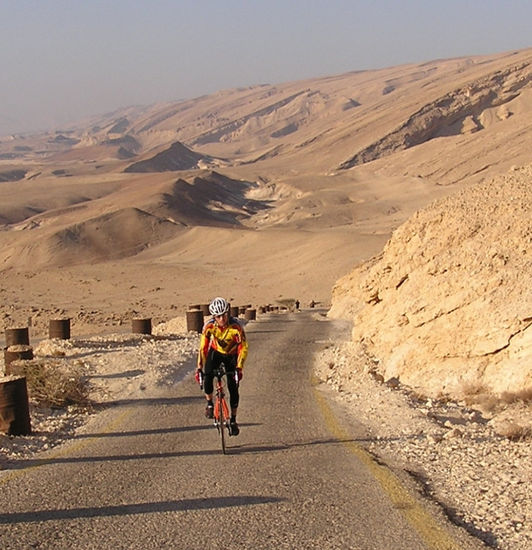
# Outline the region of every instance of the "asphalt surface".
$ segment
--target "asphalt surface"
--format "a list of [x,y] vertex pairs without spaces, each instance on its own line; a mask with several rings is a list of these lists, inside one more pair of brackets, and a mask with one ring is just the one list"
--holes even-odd
[[357,427],[337,424],[325,394],[312,383],[312,356],[329,338],[334,325],[311,312],[265,316],[247,325],[250,353],[241,387],[240,436],[228,438],[228,455],[222,455],[216,430],[204,416],[204,399],[190,374],[164,396],[123,402],[99,414],[89,425],[90,433],[80,435],[59,450],[41,454],[31,459],[12,462],[8,471],[0,472],[0,549],[42,549],[303,549],[417,550],[426,549],[453,550],[482,547],[429,510],[431,506],[398,482],[393,475],[363,452],[357,443]]

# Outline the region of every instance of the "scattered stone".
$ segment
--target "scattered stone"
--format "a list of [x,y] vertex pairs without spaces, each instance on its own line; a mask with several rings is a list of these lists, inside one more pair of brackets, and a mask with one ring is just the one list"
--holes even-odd
[[386,384],[389,388],[396,389],[400,386],[400,382],[398,378],[396,377],[392,377],[386,381]]
[[[361,444],[391,466],[422,473],[414,478],[421,484],[420,490],[450,510],[457,523],[492,547],[501,550],[530,550],[532,546],[532,500],[530,490],[532,483],[532,448],[530,436],[522,439],[511,440],[499,433],[497,415],[488,423],[480,413],[456,402],[430,399],[430,410],[427,415],[428,399],[421,400],[402,385],[392,391],[385,385],[377,383],[369,367],[374,362],[360,354],[360,347],[351,341],[322,351],[316,359],[315,374],[334,388],[342,381],[344,392],[337,396],[354,423],[362,424],[368,436]],[[532,425],[532,406],[528,405],[516,405],[504,413],[513,419],[518,412],[521,424]],[[333,360],[335,368],[331,370],[328,365]]]

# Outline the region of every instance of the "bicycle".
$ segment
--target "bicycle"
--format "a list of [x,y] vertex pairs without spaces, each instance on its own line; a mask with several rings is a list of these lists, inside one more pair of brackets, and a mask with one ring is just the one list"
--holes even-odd
[[[238,435],[239,431],[234,432],[234,427],[231,423],[231,417],[229,407],[225,397],[227,385],[227,376],[234,376],[235,384],[239,385],[240,378],[236,370],[227,372],[225,363],[221,362],[218,367],[213,368],[212,373],[213,377],[216,381],[214,391],[214,399],[212,415],[213,420],[220,437],[222,450],[223,454],[226,454],[226,435]],[[204,388],[204,382],[203,380],[204,374],[203,370],[198,370],[199,375],[196,379],[202,391]]]
[[[223,454],[226,454],[226,435],[225,430],[229,434],[231,433],[229,408],[225,396],[225,384],[223,378],[227,376],[227,373],[223,361],[217,368],[213,369],[213,375],[216,380],[215,397],[213,412],[214,425],[217,429],[220,436],[222,450]],[[200,373],[200,378],[198,381],[201,389],[203,389],[203,370]]]

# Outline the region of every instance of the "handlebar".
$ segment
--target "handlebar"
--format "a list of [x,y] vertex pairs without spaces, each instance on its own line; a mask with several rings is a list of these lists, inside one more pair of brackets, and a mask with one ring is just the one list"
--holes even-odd
[[[239,384],[238,372],[236,368],[234,372],[233,371],[227,372],[226,368],[223,362],[217,367],[212,369],[212,373],[213,377],[218,379],[220,382],[223,377],[229,374],[233,376],[236,383]],[[201,369],[199,375],[200,378],[198,382],[202,390],[203,386],[204,373],[203,369]]]
[[213,375],[220,380],[225,375],[227,375],[227,372],[225,368],[225,364],[223,363],[222,362],[219,366],[219,367],[213,369]]

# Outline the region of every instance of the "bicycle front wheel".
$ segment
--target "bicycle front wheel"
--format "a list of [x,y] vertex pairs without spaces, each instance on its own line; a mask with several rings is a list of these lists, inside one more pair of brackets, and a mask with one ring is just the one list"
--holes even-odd
[[223,455],[227,453],[226,444],[226,439],[227,435],[226,430],[228,430],[229,420],[229,410],[227,404],[224,397],[219,397],[217,401],[218,411],[218,427],[220,438],[222,451]]

